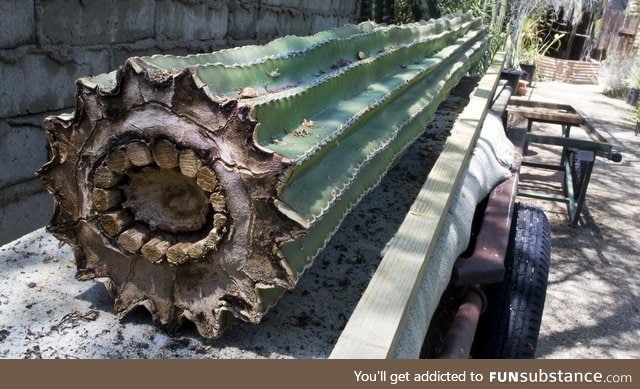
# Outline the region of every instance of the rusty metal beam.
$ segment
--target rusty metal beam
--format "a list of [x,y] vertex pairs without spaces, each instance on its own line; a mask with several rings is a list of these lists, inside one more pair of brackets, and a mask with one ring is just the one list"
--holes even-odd
[[[514,206],[518,189],[519,175],[519,166],[516,166],[511,177],[494,188],[489,197],[472,255],[466,258],[459,258],[454,267],[452,276],[454,285],[461,286],[476,284],[484,284],[500,282],[504,275],[504,260],[507,250]],[[510,140],[515,144],[518,150],[523,151],[526,135],[524,129],[512,129],[509,135]]]
[[468,358],[474,338],[480,315],[486,306],[486,298],[481,290],[477,287],[473,287],[468,290],[462,303],[457,312],[451,327],[444,341],[442,350],[438,358],[445,359],[464,359]]

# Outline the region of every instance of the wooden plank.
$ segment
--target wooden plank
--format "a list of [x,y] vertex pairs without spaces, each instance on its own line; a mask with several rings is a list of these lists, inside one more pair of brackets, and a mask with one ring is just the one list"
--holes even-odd
[[597,142],[604,143],[608,143],[607,139],[605,138],[599,133],[588,119],[586,119],[586,115],[583,114],[582,116],[585,117],[584,129],[585,131],[591,139]]
[[[598,143],[607,144],[608,142],[594,127],[588,119],[588,115],[570,105],[551,102],[531,100],[523,100],[525,99],[511,97],[508,103],[508,110],[513,113],[530,112],[525,109],[537,109],[537,108],[561,111],[556,113],[568,113],[580,116],[582,120],[579,124],[581,127],[593,141]],[[559,122],[561,124],[575,124],[577,123]],[[572,118],[577,121],[578,119]]]
[[577,111],[570,105],[544,101],[529,100],[525,100],[520,98],[516,98],[512,96],[508,103],[510,106],[521,107],[527,107],[544,108],[558,110],[575,113]]
[[444,148],[402,224],[340,336],[330,356],[335,359],[350,358],[387,358],[393,356],[408,311],[413,302],[421,280],[425,272],[451,203],[467,168],[470,157],[479,135],[481,126],[496,89],[506,55],[501,51],[496,57],[472,95],[469,103],[460,115]]
[[599,63],[595,62],[590,62],[558,59],[549,57],[544,57],[538,64],[537,74],[543,79],[549,79],[572,83],[597,83],[597,76],[599,69]]
[[527,119],[532,119],[541,122],[576,125],[580,125],[584,123],[584,119],[581,115],[573,113],[564,113],[522,108],[514,108],[509,110],[510,113],[518,114]]

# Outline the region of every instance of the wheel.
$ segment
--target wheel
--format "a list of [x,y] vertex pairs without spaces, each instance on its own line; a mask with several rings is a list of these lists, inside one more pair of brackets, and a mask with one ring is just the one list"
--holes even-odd
[[550,230],[549,223],[543,211],[535,207],[518,203],[514,211],[514,218],[511,229],[509,246],[505,260],[505,277],[502,283],[491,285],[487,290],[488,305],[487,310],[480,320],[472,354],[473,358],[534,358],[545,301],[550,259]]

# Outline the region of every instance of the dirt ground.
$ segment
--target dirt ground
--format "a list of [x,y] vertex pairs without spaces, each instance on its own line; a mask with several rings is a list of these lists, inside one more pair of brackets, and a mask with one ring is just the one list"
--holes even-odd
[[[606,97],[598,85],[574,85],[555,82],[538,82],[524,98],[570,104],[590,120],[594,126],[623,157],[620,163],[597,157],[587,194],[586,206],[576,227],[569,223],[566,207],[563,203],[521,198],[520,201],[534,203],[544,210],[552,226],[551,272],[537,353],[537,358],[640,358],[640,240],[637,235],[640,229],[640,136],[635,135],[632,107],[623,100]],[[552,174],[547,170],[523,170],[522,181],[535,183],[537,189],[552,190],[559,188],[559,174]],[[560,159],[558,147],[532,145],[528,154]],[[525,126],[524,121],[510,117],[511,124]],[[556,125],[550,128],[559,135],[560,127]],[[579,136],[582,131],[577,129],[571,132]]]

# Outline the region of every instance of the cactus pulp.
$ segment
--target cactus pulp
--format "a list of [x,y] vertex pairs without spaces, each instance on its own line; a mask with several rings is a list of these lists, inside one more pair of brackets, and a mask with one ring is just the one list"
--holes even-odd
[[469,68],[483,56],[488,38],[478,19],[468,14],[458,14],[435,20],[399,26],[380,26],[373,23],[346,26],[307,37],[287,36],[261,46],[248,46],[201,55],[132,57],[116,72],[79,79],[77,85],[75,113],[44,120],[53,157],[38,173],[48,191],[53,194],[57,208],[47,229],[74,248],[78,279],[96,279],[102,281],[115,299],[115,310],[121,315],[143,305],[162,326],[173,328],[185,320],[193,321],[201,335],[212,338],[237,319],[256,323],[286,290],[290,290],[353,206],[378,182],[407,146],[422,133],[436,109]]

